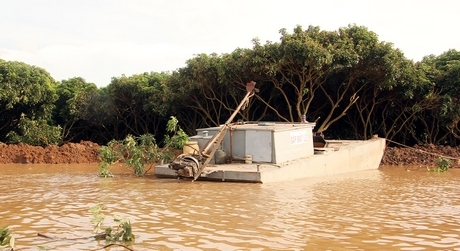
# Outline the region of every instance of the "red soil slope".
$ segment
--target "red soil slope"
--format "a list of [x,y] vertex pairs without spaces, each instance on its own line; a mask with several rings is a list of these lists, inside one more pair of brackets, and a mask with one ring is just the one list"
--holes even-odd
[[[83,141],[79,143],[70,143],[59,146],[51,146],[43,147],[20,144],[14,145],[0,144],[0,163],[7,164],[5,163],[44,164],[83,163],[95,163],[100,161],[99,154],[99,145],[95,143],[87,141]],[[453,157],[452,167],[460,167],[460,147],[455,147],[427,145],[425,146],[417,146],[413,148],[403,147],[391,147],[386,149],[384,156],[382,160],[382,165],[409,165],[432,166],[436,166],[436,161],[439,156]]]

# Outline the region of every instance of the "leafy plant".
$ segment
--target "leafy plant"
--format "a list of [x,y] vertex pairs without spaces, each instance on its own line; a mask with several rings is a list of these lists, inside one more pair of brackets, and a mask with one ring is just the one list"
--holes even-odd
[[107,146],[100,147],[100,152],[101,162],[98,164],[99,168],[99,176],[104,177],[111,177],[112,173],[110,167],[117,162],[124,160],[127,168],[132,170],[137,176],[142,176],[146,173],[158,163],[165,161],[170,161],[174,156],[173,149],[182,149],[183,146],[188,139],[188,137],[183,130],[178,127],[178,122],[176,118],[172,116],[167,125],[167,131],[172,134],[172,136],[166,135],[165,146],[161,149],[157,146],[154,136],[151,134],[146,134],[136,137],[129,135],[123,140],[115,141],[117,140],[110,141]]
[[23,114],[22,114],[19,122],[16,131],[11,131],[6,135],[10,143],[22,143],[37,146],[46,146],[51,144],[56,145],[61,141],[61,136],[62,128],[59,126],[52,126],[48,124],[46,120],[42,119],[38,120],[33,120],[28,118]]
[[22,113],[37,120],[43,119],[46,120],[50,119],[52,112],[55,107],[54,102],[57,98],[55,90],[57,83],[45,69],[16,61],[5,61],[0,59],[0,141],[5,141],[7,132],[17,131],[17,126]]
[[[113,164],[120,161],[124,161],[128,169],[130,169],[138,176],[142,176],[150,170],[162,157],[161,151],[156,144],[152,134],[147,134],[137,137],[129,135],[123,140],[115,141],[116,140],[110,141],[108,145],[100,148],[100,156],[102,161],[98,164],[99,168],[99,176],[104,177],[111,177],[112,175],[110,168]],[[146,170],[145,168],[146,164],[150,166]]]
[[175,149],[181,149],[185,146],[184,145],[189,139],[188,135],[180,128],[178,124],[178,120],[173,116],[171,116],[169,122],[168,120],[166,131],[169,133],[173,134],[173,136],[165,135],[165,145],[171,147]]
[[7,247],[11,247],[7,249],[9,250],[14,250],[14,243],[15,239],[12,235],[11,237],[11,232],[8,227],[2,227],[4,228],[0,228],[0,250],[6,250],[3,248]]
[[120,150],[117,151],[118,142],[116,141],[110,141],[107,146],[101,146],[100,151],[100,156],[102,160],[98,165],[99,169],[99,176],[104,177],[111,177],[113,176],[111,170],[110,171],[110,166],[120,160],[119,151]]
[[440,172],[444,172],[448,171],[449,167],[451,166],[452,162],[451,160],[441,156],[440,158],[439,156],[436,162],[436,166],[437,165],[435,169],[433,169],[433,171]]
[[[114,226],[105,227],[104,234],[95,236],[100,239],[104,238],[106,241],[114,242],[121,241],[126,242],[130,242],[134,241],[135,237],[132,232],[132,229],[130,221],[116,215],[112,217],[115,224]],[[107,216],[101,211],[105,208],[103,205],[98,205],[91,208],[89,212],[93,214],[93,219],[90,221],[95,224],[94,231],[97,234],[102,228],[103,223]]]

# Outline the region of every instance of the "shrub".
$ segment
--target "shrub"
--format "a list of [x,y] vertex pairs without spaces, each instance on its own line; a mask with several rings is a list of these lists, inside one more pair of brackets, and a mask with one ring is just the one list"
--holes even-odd
[[42,119],[37,120],[33,120],[26,118],[24,114],[22,114],[19,122],[16,131],[10,131],[7,135],[8,142],[13,144],[22,143],[30,145],[37,146],[57,145],[61,141],[61,137],[62,129],[60,126],[52,126],[48,124],[46,120]]

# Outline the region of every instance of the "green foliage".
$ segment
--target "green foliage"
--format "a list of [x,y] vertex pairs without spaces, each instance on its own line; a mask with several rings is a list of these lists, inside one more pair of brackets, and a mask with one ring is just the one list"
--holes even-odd
[[100,232],[99,231],[102,227],[102,225],[106,217],[106,215],[102,213],[102,211],[104,208],[104,206],[102,205],[97,205],[89,209],[89,212],[93,214],[93,218],[91,219],[91,223],[95,224],[94,228],[94,232],[96,233]]
[[[229,54],[199,54],[188,60],[186,66],[170,73],[149,72],[127,76],[114,77],[109,85],[100,89],[80,77],[63,80],[61,84],[56,83],[44,69],[18,62],[0,61],[0,141],[5,141],[7,133],[15,142],[26,141],[17,126],[23,114],[40,125],[48,124],[62,126],[61,140],[91,140],[105,145],[112,139],[121,140],[113,142],[119,145],[135,142],[129,153],[136,158],[146,158],[144,154],[136,148],[143,146],[142,139],[127,135],[165,134],[163,143],[179,149],[187,135],[179,129],[173,137],[170,131],[159,129],[172,113],[179,118],[186,133],[194,133],[197,128],[217,126],[226,120],[245,94],[244,82],[254,80],[260,90],[250,102],[249,107],[238,114],[239,118],[248,121],[297,121],[301,114],[307,114],[307,120],[316,122],[315,131],[333,131],[339,137],[368,138],[375,134],[406,144],[427,143],[453,145],[460,145],[460,51],[449,50],[439,56],[430,55],[415,64],[389,42],[379,41],[378,35],[365,27],[352,24],[332,31],[322,30],[314,25],[304,28],[297,26],[289,32],[285,29],[280,29],[280,40],[263,44],[258,39],[254,39],[252,48],[238,48]],[[110,156],[108,161],[100,164],[102,176],[110,176]],[[133,170],[140,172],[142,163],[134,159],[128,162]],[[128,155],[118,156],[116,150],[101,149],[119,160],[124,160]],[[48,140],[31,140],[34,144],[48,144]],[[50,132],[57,128],[44,128]]]
[[8,227],[2,227],[4,228],[0,228],[0,250],[6,250],[5,247],[8,247],[8,250],[14,250],[14,245],[15,239],[12,235],[11,237],[11,232]]
[[187,134],[180,128],[178,124],[178,120],[173,116],[171,116],[169,122],[168,120],[166,131],[174,136],[170,137],[169,135],[165,135],[165,145],[171,147],[175,149],[183,149],[185,143],[188,142],[189,138]]
[[451,166],[452,162],[451,160],[441,156],[437,159],[436,164],[437,165],[435,169],[434,169],[430,171],[440,172],[444,172],[448,171],[449,167]]
[[[105,228],[103,237],[110,242],[118,242],[116,241],[130,242],[134,241],[135,237],[132,232],[132,229],[130,221],[121,217],[114,215],[112,217],[115,224],[114,226],[109,226]],[[106,215],[102,211],[105,207],[102,205],[96,205],[88,211],[93,214],[93,219],[90,221],[95,224],[94,231],[96,233],[103,229],[103,225],[105,218],[106,220]],[[99,239],[102,235],[98,235]]]
[[52,126],[48,124],[46,120],[43,119],[33,120],[26,118],[23,113],[18,124],[16,131],[10,131],[7,135],[9,142],[14,144],[21,143],[37,146],[57,145],[61,140],[61,136],[62,128],[59,126]]
[[55,87],[56,83],[49,73],[43,69],[20,62],[12,61],[6,61],[0,60],[0,141],[3,141],[7,133],[14,129],[23,113],[32,118],[48,120],[51,116],[57,96],[55,92]]
[[101,146],[100,149],[100,155],[102,162],[98,163],[99,171],[99,176],[107,178],[107,177],[111,177],[113,176],[110,168],[114,163],[118,162],[121,158],[118,148],[119,143],[113,140],[109,142],[107,146]]
[[112,78],[111,82],[107,87],[106,93],[108,96],[105,112],[113,114],[113,119],[111,123],[114,127],[112,138],[117,139],[125,138],[129,134],[136,135],[140,135],[148,133],[157,133],[156,129],[165,121],[163,117],[169,109],[166,101],[167,97],[164,90],[164,80],[167,76],[166,74],[154,73],[145,73],[141,74],[136,74],[128,77],[124,75],[118,78]]
[[[33,66],[31,66],[21,62],[9,61],[0,61],[0,87],[0,102],[8,109],[12,109],[17,105],[28,105],[47,104],[54,101],[57,97],[54,91],[55,80],[44,69]],[[48,116],[52,110],[47,110]]]
[[159,160],[160,156],[159,149],[155,142],[153,135],[149,134],[146,134],[139,137],[134,137],[130,135],[124,139],[122,143],[124,147],[123,148],[125,154],[124,156],[125,162],[129,168],[131,168],[137,176],[142,176],[149,170],[144,170],[144,166],[147,164],[153,164]]
[[[101,147],[100,152],[100,156],[102,160],[99,164],[99,175],[102,177],[110,177],[111,175],[110,166],[119,161],[124,160],[127,168],[132,170],[137,176],[142,176],[151,169],[152,166],[160,160],[162,156],[160,150],[151,134],[147,134],[139,137],[135,137],[129,134],[124,140],[114,141],[116,140],[110,141],[107,147]],[[145,165],[149,165],[149,169],[144,169]]]
[[77,77],[66,80],[64,80],[59,84],[57,85],[56,92],[58,94],[58,98],[55,103],[56,107],[53,118],[56,123],[62,126],[63,130],[63,139],[72,139],[82,130],[79,128],[75,128],[79,121],[87,121],[93,115],[90,107],[95,105],[93,98],[95,98],[97,90],[97,86],[92,83],[87,83],[83,78]]
[[99,176],[104,177],[111,177],[112,175],[110,168],[116,162],[124,160],[127,168],[132,170],[137,176],[143,176],[155,165],[164,161],[170,161],[174,156],[173,149],[182,148],[186,141],[188,141],[188,137],[178,126],[178,121],[173,115],[168,123],[167,131],[173,134],[171,137],[166,137],[166,144],[161,150],[156,143],[154,136],[151,134],[144,134],[138,137],[136,137],[129,135],[123,140],[111,140],[108,145],[100,148],[100,152],[101,162],[98,164],[99,168]]

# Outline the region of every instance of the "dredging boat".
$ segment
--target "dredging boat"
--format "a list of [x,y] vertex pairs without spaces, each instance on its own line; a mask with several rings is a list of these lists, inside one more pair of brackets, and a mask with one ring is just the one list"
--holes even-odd
[[218,127],[203,128],[197,130],[197,135],[190,137],[190,141],[185,144],[183,153],[175,158],[170,164],[156,165],[154,173],[158,178],[180,178],[194,180],[202,180],[263,183],[295,180],[305,178],[339,174],[365,170],[378,169],[383,155],[386,143],[385,139],[376,136],[368,140],[325,140],[323,136],[312,132],[316,123],[252,122],[231,123],[237,113],[248,105],[249,100],[257,90],[253,81],[246,85],[247,93],[245,97],[226,123]]

